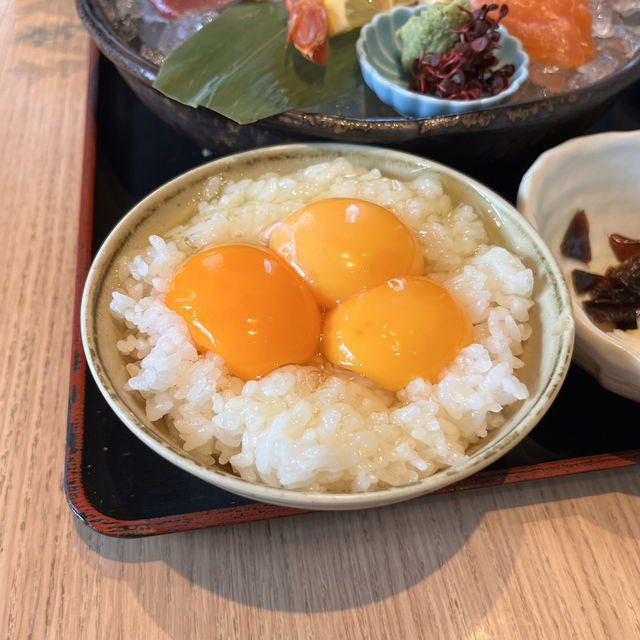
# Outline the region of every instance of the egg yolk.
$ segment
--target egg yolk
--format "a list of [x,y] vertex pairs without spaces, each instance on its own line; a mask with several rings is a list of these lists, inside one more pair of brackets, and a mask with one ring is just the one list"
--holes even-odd
[[187,321],[192,338],[199,349],[212,351],[223,357],[231,373],[245,380],[261,377],[281,365],[307,363],[318,350],[321,322],[320,310],[307,284],[285,261],[271,251],[250,245],[231,244],[210,248],[191,256],[174,275],[166,295],[166,305],[179,314]]
[[391,211],[374,203],[351,198],[330,198],[317,201],[304,206],[276,225],[270,236],[269,246],[294,267],[310,285],[319,303],[327,308],[365,288],[378,285],[393,277],[423,274],[423,257],[418,239]]
[[426,277],[400,277],[364,291],[342,302],[327,313],[323,331],[323,350],[329,361],[344,368],[363,374],[387,389],[397,392],[418,376],[435,383],[440,372],[465,346],[473,342],[473,327],[466,310],[442,285]]

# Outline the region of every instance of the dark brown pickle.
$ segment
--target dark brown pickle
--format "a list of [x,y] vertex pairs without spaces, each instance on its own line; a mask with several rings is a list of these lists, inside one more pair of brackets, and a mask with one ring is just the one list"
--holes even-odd
[[624,262],[618,276],[619,280],[629,289],[633,291],[638,297],[640,300],[640,254],[636,254]]
[[[591,300],[583,301],[583,307],[593,321],[597,323],[607,323],[616,328],[625,330],[637,328],[637,316],[640,309],[640,254],[636,267],[629,269],[629,276],[623,275],[624,269],[609,274],[601,277],[589,290]],[[633,287],[627,283],[632,281]]]
[[597,324],[607,324],[611,325],[615,328],[623,330],[637,329],[637,304],[628,304],[602,299],[584,301],[583,306],[590,318]]
[[582,294],[585,293],[591,289],[599,282],[603,279],[602,275],[592,273],[577,269],[572,270],[572,281],[575,289],[578,294]]
[[617,259],[621,262],[623,262],[636,255],[640,254],[640,240],[628,238],[619,234],[609,234],[609,244]]
[[[624,330],[637,329],[640,312],[640,241],[627,238],[618,234],[610,234],[608,240],[615,255],[623,264],[608,267],[604,275],[596,274],[578,269],[572,270],[572,280],[575,291],[579,294],[588,293],[591,299],[583,302],[583,307],[593,322],[606,329],[613,328]],[[581,210],[577,212],[569,225],[562,242],[561,248],[563,255],[588,262],[591,258],[591,250],[589,240],[589,227],[585,212]]]
[[631,302],[636,299],[636,294],[621,280],[620,276],[621,266],[608,269],[598,282],[590,289],[592,298],[597,299],[609,300],[621,303],[626,303]]
[[578,210],[570,222],[561,244],[561,253],[566,257],[578,259],[586,263],[591,260],[591,250],[589,238],[589,224],[584,210]]

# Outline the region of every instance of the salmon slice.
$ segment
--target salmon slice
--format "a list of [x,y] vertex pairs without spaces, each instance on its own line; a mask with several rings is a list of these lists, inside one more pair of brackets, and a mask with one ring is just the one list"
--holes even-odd
[[[588,0],[548,0],[541,2],[533,2],[529,0],[508,0],[509,13],[501,22],[511,34],[520,39],[525,50],[533,61],[548,65],[556,65],[562,68],[578,67],[592,58],[594,54],[592,35],[592,16]],[[472,8],[476,9],[482,7],[482,0],[471,0]]]

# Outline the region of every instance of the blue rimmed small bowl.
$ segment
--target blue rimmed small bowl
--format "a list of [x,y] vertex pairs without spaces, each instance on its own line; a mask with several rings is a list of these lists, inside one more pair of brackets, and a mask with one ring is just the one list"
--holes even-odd
[[518,90],[528,77],[529,58],[518,39],[510,35],[504,27],[500,26],[500,48],[495,51],[499,67],[509,63],[515,65],[515,71],[506,90],[496,95],[473,100],[458,100],[442,99],[412,91],[407,88],[410,77],[402,68],[400,60],[401,52],[401,43],[395,34],[411,17],[426,9],[428,5],[420,4],[411,7],[401,6],[375,16],[372,21],[363,26],[356,47],[357,54],[363,77],[368,86],[375,92],[379,99],[406,117],[422,118],[448,114],[457,114],[472,111],[487,109],[508,101]]

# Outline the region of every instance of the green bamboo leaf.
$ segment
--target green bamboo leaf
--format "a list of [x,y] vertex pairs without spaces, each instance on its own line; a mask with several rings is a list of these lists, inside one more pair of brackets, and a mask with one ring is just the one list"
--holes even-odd
[[302,57],[292,46],[285,47],[287,14],[281,2],[241,3],[229,7],[216,18],[183,43],[167,57],[153,86],[166,95],[190,106],[205,106],[241,124],[246,124],[291,109],[303,109],[334,99],[357,88],[362,82],[355,51],[358,29],[330,39],[327,64],[322,66],[315,65]]

